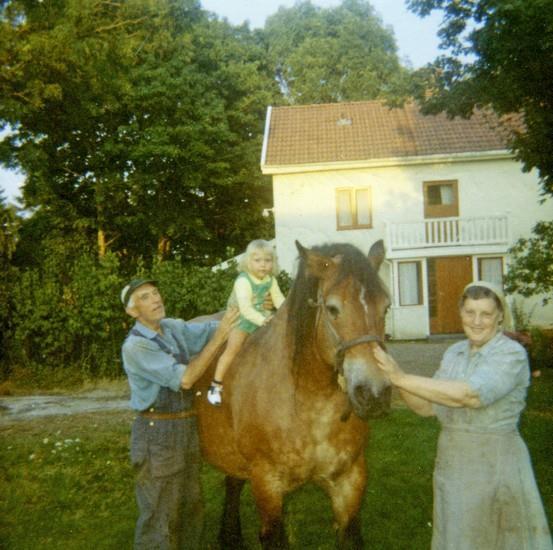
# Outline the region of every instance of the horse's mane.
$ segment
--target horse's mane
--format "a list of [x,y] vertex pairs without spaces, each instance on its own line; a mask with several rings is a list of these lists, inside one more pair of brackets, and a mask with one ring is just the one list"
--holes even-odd
[[[317,278],[308,274],[305,260],[300,257],[298,265],[297,274],[288,296],[288,317],[289,341],[293,343],[293,360],[295,370],[299,367],[302,351],[307,349],[311,344],[317,309],[313,304],[317,302],[319,281]],[[328,257],[332,257],[340,255],[342,259],[339,265],[338,282],[349,276],[360,283],[370,297],[375,296],[385,291],[377,274],[366,255],[353,245],[345,243],[331,243],[313,247],[312,250]]]

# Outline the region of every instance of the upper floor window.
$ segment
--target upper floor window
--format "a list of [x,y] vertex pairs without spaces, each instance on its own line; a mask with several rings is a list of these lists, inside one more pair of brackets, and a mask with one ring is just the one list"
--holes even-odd
[[336,190],[336,204],[337,230],[365,228],[372,228],[371,192],[370,188],[342,188]]
[[458,188],[458,182],[455,180],[449,180],[447,181],[431,181],[423,182],[424,204],[424,214],[425,218],[445,217],[459,217]]

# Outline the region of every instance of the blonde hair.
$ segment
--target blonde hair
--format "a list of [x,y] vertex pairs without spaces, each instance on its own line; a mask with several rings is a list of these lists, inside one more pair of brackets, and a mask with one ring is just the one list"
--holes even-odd
[[250,242],[247,247],[246,250],[239,260],[237,267],[238,271],[243,272],[249,270],[249,261],[252,253],[259,251],[267,252],[271,254],[273,259],[272,274],[275,276],[279,274],[279,270],[276,251],[273,245],[268,241],[262,239],[258,239]]

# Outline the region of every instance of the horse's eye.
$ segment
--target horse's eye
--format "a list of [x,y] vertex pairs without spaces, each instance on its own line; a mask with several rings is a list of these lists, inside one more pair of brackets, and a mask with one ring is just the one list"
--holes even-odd
[[335,319],[337,318],[340,312],[339,311],[338,307],[337,307],[334,305],[327,305],[326,308],[331,317],[332,317]]

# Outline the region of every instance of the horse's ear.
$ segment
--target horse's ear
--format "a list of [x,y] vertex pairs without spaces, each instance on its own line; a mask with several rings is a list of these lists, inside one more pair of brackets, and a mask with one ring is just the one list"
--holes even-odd
[[385,251],[384,244],[382,238],[374,243],[371,247],[369,251],[368,257],[371,265],[377,273],[385,257]]
[[295,243],[301,258],[305,263],[307,274],[319,278],[324,278],[335,272],[338,265],[342,262],[343,258],[342,255],[338,255],[331,257],[324,256],[318,252],[306,248],[296,240]]
[[298,251],[300,255],[300,257],[305,258],[306,258],[308,250],[308,249],[303,246],[298,240],[295,240],[295,244]]

